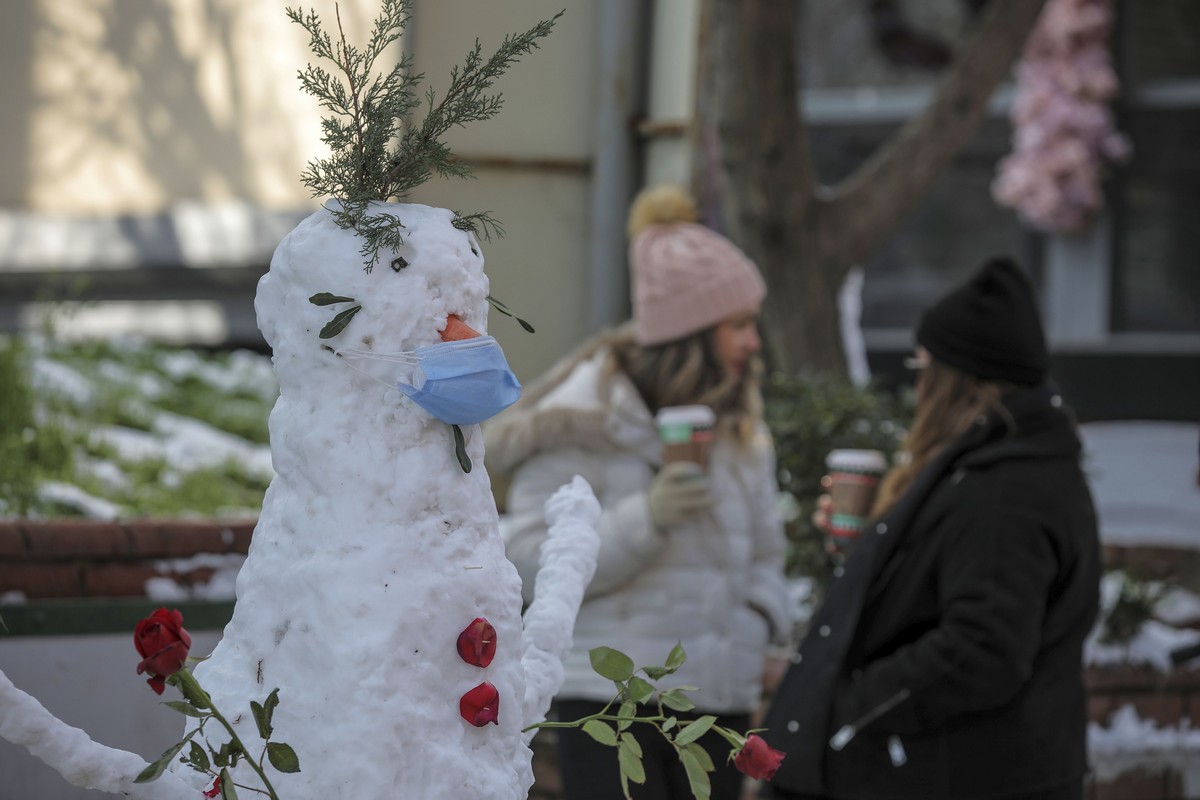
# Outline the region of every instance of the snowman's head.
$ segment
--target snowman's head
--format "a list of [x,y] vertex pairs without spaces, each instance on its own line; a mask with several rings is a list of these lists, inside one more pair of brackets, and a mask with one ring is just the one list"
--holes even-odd
[[[457,426],[479,423],[515,402],[521,389],[496,341],[486,336],[488,289],[481,251],[473,234],[455,227],[452,211],[408,204],[379,204],[373,211],[395,215],[404,224],[404,241],[396,250],[384,250],[370,270],[363,268],[361,241],[352,232],[338,226],[328,211],[317,212],[288,234],[275,253],[269,273],[260,282],[256,302],[260,327],[271,346],[281,392],[295,391],[339,401],[364,399],[385,392],[383,400],[421,409],[428,416],[454,426],[461,465],[470,470]],[[385,394],[393,391],[407,396],[411,403]]]
[[371,210],[394,215],[404,224],[404,243],[396,250],[384,250],[369,271],[364,268],[360,239],[352,231],[339,228],[326,210],[315,213],[285,237],[277,249],[268,274],[261,279],[255,304],[260,326],[277,359],[282,355],[297,357],[303,362],[328,363],[335,352],[349,350],[388,353],[409,351],[443,341],[443,333],[453,337],[459,323],[480,334],[486,333],[489,285],[481,249],[473,233],[454,228],[452,211],[420,205],[379,203]]

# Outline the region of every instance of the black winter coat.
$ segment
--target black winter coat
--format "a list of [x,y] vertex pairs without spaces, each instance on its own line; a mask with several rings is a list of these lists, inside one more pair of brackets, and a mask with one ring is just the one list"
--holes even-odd
[[1079,463],[1081,448],[1071,417],[1052,388],[1039,386],[1005,398],[1007,413],[984,418],[929,465],[888,513],[871,523],[830,588],[768,712],[764,739],[787,754],[771,786],[801,794],[850,799],[968,800],[1029,795],[1079,797],[1086,766],[1086,701],[1082,675],[1082,647],[1098,609],[1100,562],[1094,505]]

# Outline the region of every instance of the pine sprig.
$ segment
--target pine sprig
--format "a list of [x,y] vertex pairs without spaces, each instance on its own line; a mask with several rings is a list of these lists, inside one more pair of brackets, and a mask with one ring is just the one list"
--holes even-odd
[[[470,166],[456,157],[443,138],[453,128],[494,117],[502,106],[502,95],[488,91],[512,64],[539,47],[538,41],[549,34],[562,12],[522,33],[506,36],[497,51],[485,61],[478,39],[461,67],[452,68],[449,86],[440,100],[432,86],[425,91],[423,103],[416,90],[425,75],[411,73],[411,56],[404,55],[386,74],[375,74],[375,64],[389,46],[400,38],[409,19],[410,0],[384,0],[365,49],[348,43],[337,11],[337,38],[326,32],[316,11],[287,8],[288,17],[309,32],[311,52],[320,60],[333,63],[332,72],[313,64],[298,73],[302,88],[332,114],[322,119],[322,139],[331,151],[328,158],[310,161],[301,179],[315,197],[330,196],[341,202],[332,213],[338,226],[355,230],[361,238],[366,271],[370,272],[381,251],[402,246],[404,225],[393,215],[368,213],[373,201],[403,200],[411,191],[434,176],[471,178]],[[454,226],[490,237],[504,232],[489,212],[456,215]],[[424,103],[428,110],[419,125],[410,117]]]

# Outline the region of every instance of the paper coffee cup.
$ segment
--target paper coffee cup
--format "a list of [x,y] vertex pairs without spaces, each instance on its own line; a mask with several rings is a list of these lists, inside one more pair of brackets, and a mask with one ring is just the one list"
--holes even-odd
[[710,407],[701,405],[663,407],[655,417],[662,445],[664,463],[687,461],[703,466],[707,466],[709,450],[714,436],[715,414]]
[[880,481],[888,466],[886,455],[876,450],[837,449],[829,453],[826,459],[826,465],[829,475],[828,492],[832,501],[833,509],[828,522],[835,549],[841,549],[858,536],[868,520]]

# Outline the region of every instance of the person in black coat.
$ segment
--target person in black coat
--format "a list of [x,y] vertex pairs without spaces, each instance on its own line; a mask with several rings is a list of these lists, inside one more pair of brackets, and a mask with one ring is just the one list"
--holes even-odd
[[1086,762],[1086,703],[1081,650],[1097,616],[1101,567],[1094,504],[1080,465],[1081,447],[1072,416],[1058,393],[1047,383],[1048,355],[1032,289],[1019,267],[1008,259],[994,259],[925,312],[917,329],[918,409],[904,448],[909,459],[886,475],[871,521],[832,583],[767,713],[763,739],[787,755],[763,795],[786,800],[833,798],[840,800],[983,800],[1077,800],[1082,797]]

